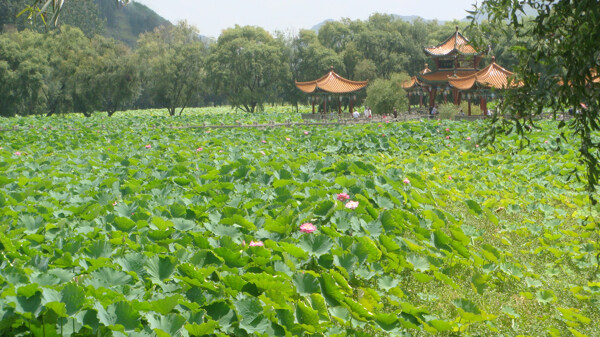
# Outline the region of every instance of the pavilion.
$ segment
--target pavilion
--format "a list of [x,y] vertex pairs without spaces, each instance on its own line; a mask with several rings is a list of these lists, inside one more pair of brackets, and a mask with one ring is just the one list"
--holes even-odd
[[[324,111],[327,111],[327,102],[331,95],[338,95],[338,113],[341,113],[342,99],[342,95],[347,95],[358,91],[364,88],[368,85],[368,81],[354,81],[346,79],[334,72],[333,66],[331,66],[329,73],[316,80],[305,82],[294,81],[298,89],[308,94],[319,95],[323,95],[328,96],[323,100],[324,106]],[[350,113],[353,113],[354,96],[350,96]],[[316,101],[313,96],[311,100],[312,104],[312,112],[315,113],[315,105]]]
[[464,77],[452,76],[448,78],[448,83],[454,90],[458,90],[462,93],[466,93],[469,103],[468,110],[468,115],[471,115],[471,98],[480,97],[481,111],[487,111],[487,102],[485,98],[488,96],[494,99],[495,93],[490,91],[497,90],[502,90],[512,88],[516,88],[522,86],[522,82],[510,82],[514,75],[513,73],[498,65],[495,61],[495,57],[492,57],[492,63],[478,72]]
[[422,107],[422,96],[429,95],[429,106],[433,108],[438,92],[444,96],[444,101],[447,101],[449,94],[452,94],[454,103],[459,105],[461,97],[459,90],[450,86],[448,80],[450,76],[461,77],[468,76],[478,72],[481,60],[484,53],[477,51],[470,43],[468,39],[459,32],[458,26],[456,26],[456,30],[454,34],[438,45],[424,48],[424,53],[433,59],[436,71],[431,71],[426,64],[425,69],[411,79],[403,84],[403,88],[408,92],[409,98],[414,93],[420,96],[420,104]]

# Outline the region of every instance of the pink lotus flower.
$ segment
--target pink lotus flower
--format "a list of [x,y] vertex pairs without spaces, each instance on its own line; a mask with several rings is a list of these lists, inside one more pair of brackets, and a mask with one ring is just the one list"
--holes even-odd
[[546,144],[548,144],[548,141],[546,140],[543,142]]
[[386,123],[390,123],[390,121],[388,120],[386,120]]
[[446,128],[445,131],[448,132],[451,130],[448,128]]
[[286,141],[290,141],[291,139],[288,137],[285,138]]
[[115,206],[119,203],[118,202],[116,199],[112,205]]
[[264,246],[264,243],[261,241],[250,241],[249,246],[249,247]]
[[262,140],[261,142],[263,143],[267,143],[266,140]]
[[446,139],[450,139],[450,136],[446,136]]
[[304,131],[304,135],[308,135],[310,133],[308,131]]
[[20,156],[21,154],[21,152],[18,152],[18,151],[14,153],[16,156]]
[[266,155],[264,151],[260,151],[260,152],[263,156]]
[[223,153],[224,151],[223,150],[219,150],[219,153]]
[[346,193],[341,193],[337,194],[337,200],[342,201],[344,201],[350,199],[350,196]]
[[144,146],[146,147],[145,148],[149,149],[152,147],[150,146],[152,145],[148,144]]
[[407,178],[406,177],[403,181],[404,184],[410,184],[410,180]]
[[479,148],[479,144],[476,144],[475,147],[478,148]]
[[470,141],[471,139],[471,137],[467,137],[466,140]]
[[304,223],[300,225],[300,231],[306,233],[311,233],[315,231],[316,230],[316,226],[309,222],[308,223]]
[[452,176],[448,176],[448,180],[452,180],[453,179]]
[[359,202],[357,201],[350,201],[345,204],[345,206],[346,208],[351,209],[352,209],[352,210],[357,208],[359,204]]
[[204,150],[202,149],[204,148],[200,147],[195,150],[198,152],[200,152]]

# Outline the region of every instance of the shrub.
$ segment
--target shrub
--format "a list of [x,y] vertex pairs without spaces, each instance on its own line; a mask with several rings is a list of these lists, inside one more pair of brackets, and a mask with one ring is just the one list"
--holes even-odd
[[366,105],[371,107],[374,114],[381,114],[388,115],[392,113],[394,107],[400,112],[408,110],[408,99],[404,90],[401,86],[402,82],[408,79],[408,75],[404,74],[393,74],[389,80],[383,79],[376,79],[367,89],[367,97],[365,103]]
[[439,119],[454,119],[455,116],[459,115],[459,111],[460,107],[455,105],[452,103],[444,103],[438,106]]

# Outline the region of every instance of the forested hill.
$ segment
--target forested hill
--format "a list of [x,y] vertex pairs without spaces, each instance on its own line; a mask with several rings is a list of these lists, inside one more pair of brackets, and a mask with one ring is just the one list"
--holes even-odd
[[[144,5],[133,1],[125,6],[119,6],[115,0],[78,0],[65,2],[61,18],[61,24],[66,24],[80,28],[88,36],[99,34],[122,41],[131,46],[135,44],[139,35],[144,32],[151,31],[155,28],[162,25],[172,25],[171,23]],[[32,2],[28,0],[0,0],[0,31],[7,27],[15,27],[19,30],[30,28],[40,31],[44,30],[42,23],[38,20],[33,25],[27,21],[25,15],[17,18],[17,14]]]
[[110,37],[120,40],[130,45],[134,45],[139,35],[140,34],[148,31],[152,31],[155,27],[163,25],[171,25],[171,23],[146,6],[137,2],[133,1],[124,7],[118,6],[114,0],[94,0],[98,7],[100,16],[105,20],[105,24],[104,35]]

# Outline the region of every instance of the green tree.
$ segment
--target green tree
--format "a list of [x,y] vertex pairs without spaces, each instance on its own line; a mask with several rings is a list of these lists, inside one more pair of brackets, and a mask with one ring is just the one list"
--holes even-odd
[[367,97],[365,101],[366,105],[372,108],[373,113],[378,114],[388,115],[392,114],[394,107],[399,111],[406,111],[408,107],[408,100],[405,92],[401,84],[409,78],[408,74],[401,74],[392,74],[391,79],[384,79],[380,78],[371,83],[367,89]]
[[284,81],[289,80],[289,69],[281,44],[262,28],[248,26],[244,27],[237,26],[223,32],[214,46],[209,57],[209,78],[215,90],[225,95],[232,106],[247,112],[252,112],[263,107],[264,103],[271,101],[278,96]]
[[291,65],[294,79],[300,81],[307,81],[314,80],[321,77],[327,73],[332,65],[339,74],[344,74],[344,65],[341,57],[333,50],[322,45],[319,41],[317,36],[314,31],[308,30],[302,30],[292,44],[293,59]]
[[331,21],[326,23],[319,29],[318,34],[318,38],[320,43],[325,47],[333,50],[337,53],[341,52],[346,48],[346,44],[351,41],[352,35],[353,35],[348,25],[347,18],[346,21],[339,22],[337,21]]
[[374,80],[377,76],[376,74],[377,68],[375,64],[372,60],[367,59],[363,59],[355,65],[354,74],[354,78],[358,80]]
[[46,86],[44,78],[49,70],[45,53],[38,46],[42,38],[40,34],[30,31],[0,34],[0,95],[2,102],[0,106],[0,115],[5,117],[19,115],[24,115],[41,113],[45,107],[44,90]]
[[108,39],[97,35],[92,41],[98,51],[99,57],[97,61],[97,67],[98,71],[95,77],[96,82],[100,84],[97,94],[100,98],[100,109],[108,114],[109,118],[117,111],[124,109],[134,102],[141,92],[141,70],[136,60],[129,47],[112,39]]
[[136,51],[137,59],[144,69],[142,76],[145,89],[153,102],[159,106],[166,107],[171,116],[175,115],[178,108],[180,116],[184,110],[194,99],[198,97],[204,85],[205,72],[204,65],[206,54],[206,47],[199,39],[197,29],[184,22],[180,23],[173,27],[161,26],[151,33],[143,34],[138,42],[139,47]]
[[88,116],[94,111],[99,110],[106,111],[109,117],[119,110],[132,103],[141,91],[140,71],[128,47],[112,39],[96,36],[90,40],[90,51],[79,65],[74,76],[77,82],[74,106],[74,110]]
[[64,25],[60,31],[54,31],[44,36],[44,44],[40,47],[47,52],[49,70],[44,79],[46,84],[44,92],[47,104],[47,116],[61,113],[82,112],[88,114],[88,107],[93,106],[83,97],[87,96],[86,87],[81,81],[81,76],[77,73],[79,66],[85,63],[86,59],[93,56],[93,50],[90,49],[90,43],[80,29]]
[[[585,170],[584,174],[590,199],[594,205],[597,199],[596,194],[600,176],[599,154],[600,144],[597,133],[600,129],[599,111],[600,107],[600,52],[597,44],[600,39],[600,7],[597,0],[580,0],[574,3],[569,0],[550,1],[546,0],[485,0],[472,14],[486,15],[492,25],[503,25],[507,22],[512,28],[509,32],[517,37],[517,42],[521,38],[531,38],[533,42],[528,45],[520,43],[516,47],[519,63],[515,70],[525,85],[520,89],[511,91],[506,98],[503,110],[513,118],[500,120],[496,119],[491,132],[492,136],[498,130],[516,130],[523,135],[530,131],[523,124],[534,125],[534,118],[544,113],[545,108],[555,111],[564,111],[570,108],[574,111],[578,111],[569,122],[561,122],[558,127],[572,131],[579,145],[579,159]],[[535,13],[532,24],[528,25],[523,14],[527,11]],[[569,139],[563,130],[562,140]]]

